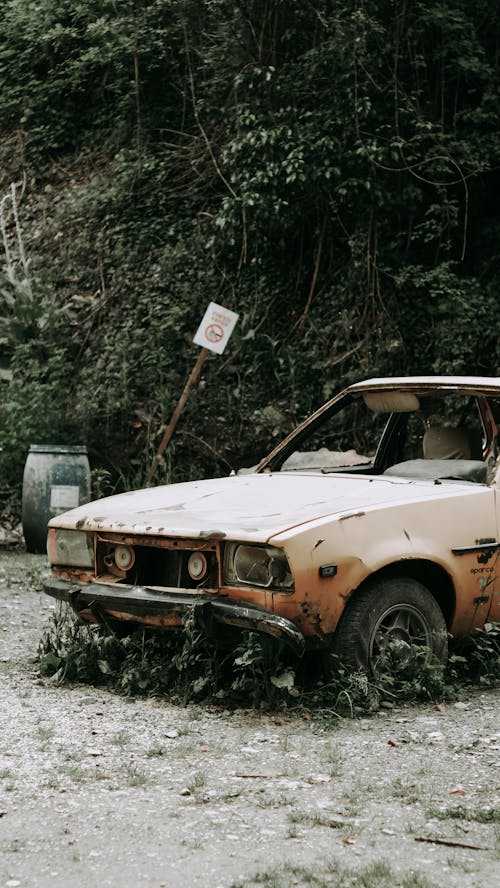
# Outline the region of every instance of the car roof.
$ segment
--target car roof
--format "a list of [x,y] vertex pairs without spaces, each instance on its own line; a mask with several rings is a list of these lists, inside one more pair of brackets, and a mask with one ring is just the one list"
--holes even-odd
[[400,389],[411,391],[422,390],[461,391],[465,393],[491,395],[500,395],[500,377],[448,376],[412,376],[404,377],[373,378],[356,383],[348,387],[345,392],[354,393],[368,391],[378,391]]

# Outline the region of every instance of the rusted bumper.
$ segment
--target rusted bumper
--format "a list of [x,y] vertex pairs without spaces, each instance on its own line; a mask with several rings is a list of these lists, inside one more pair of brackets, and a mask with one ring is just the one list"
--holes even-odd
[[196,594],[152,589],[147,587],[114,587],[99,583],[81,584],[50,578],[44,584],[44,592],[59,600],[69,603],[76,613],[89,609],[118,612],[134,617],[171,615],[181,620],[189,613],[193,612],[197,624],[200,630],[210,637],[213,624],[220,624],[270,635],[281,639],[299,657],[303,655],[305,648],[304,636],[291,621],[253,605],[245,605],[227,598],[216,597],[206,594]]

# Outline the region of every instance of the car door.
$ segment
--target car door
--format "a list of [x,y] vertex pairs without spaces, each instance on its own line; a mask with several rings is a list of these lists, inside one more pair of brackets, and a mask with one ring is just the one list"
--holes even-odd
[[500,622],[500,457],[497,461],[497,468],[493,483],[496,513],[497,530],[496,545],[492,555],[491,563],[493,567],[493,571],[488,591],[490,592],[490,604],[488,616],[488,621]]

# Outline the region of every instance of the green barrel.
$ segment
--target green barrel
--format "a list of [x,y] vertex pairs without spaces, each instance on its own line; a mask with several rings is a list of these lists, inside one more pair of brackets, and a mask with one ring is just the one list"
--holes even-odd
[[86,447],[81,445],[75,446],[42,444],[44,445],[31,445],[24,469],[22,503],[22,523],[27,552],[42,553],[46,552],[47,523],[53,516],[90,501],[90,470]]

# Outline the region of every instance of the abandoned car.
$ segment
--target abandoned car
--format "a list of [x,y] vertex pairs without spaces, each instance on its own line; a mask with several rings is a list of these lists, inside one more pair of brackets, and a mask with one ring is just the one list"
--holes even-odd
[[229,477],[168,485],[112,496],[58,515],[49,522],[48,552],[52,570],[44,591],[70,604],[83,620],[96,622],[113,620],[130,621],[164,629],[180,628],[189,612],[203,632],[219,641],[244,629],[279,637],[298,655],[315,646],[333,650],[347,664],[376,672],[382,662],[399,667],[417,647],[445,662],[449,636],[463,637],[500,618],[499,574],[500,474],[497,451],[500,416],[500,379],[465,377],[412,377],[367,380],[350,386],[307,419],[252,470]]

